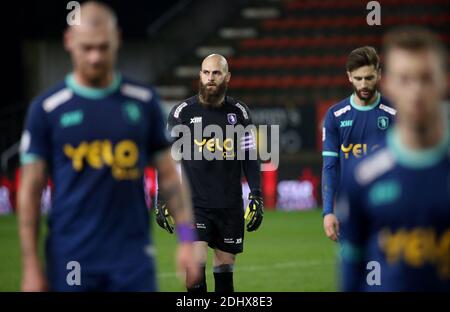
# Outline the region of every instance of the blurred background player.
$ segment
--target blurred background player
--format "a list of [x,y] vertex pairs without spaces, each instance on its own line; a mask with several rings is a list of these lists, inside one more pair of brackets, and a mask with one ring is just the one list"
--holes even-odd
[[354,92],[351,96],[332,106],[326,113],[322,134],[323,148],[322,194],[323,200],[324,231],[331,240],[337,241],[339,236],[339,222],[334,213],[334,200],[347,167],[350,161],[359,158],[372,151],[377,147],[377,142],[382,139],[386,131],[393,122],[396,111],[391,106],[386,98],[382,97],[378,89],[378,85],[381,78],[381,71],[379,57],[375,49],[369,46],[365,46],[353,50],[348,57],[346,67],[348,79],[353,86]]
[[[73,71],[60,83],[38,97],[30,106],[21,143],[22,174],[18,198],[19,224],[23,260],[22,291],[43,291],[49,289],[55,291],[156,291],[152,243],[149,236],[149,215],[145,204],[142,175],[144,168],[151,160],[158,169],[161,182],[160,186],[165,192],[169,208],[177,223],[179,239],[178,256],[179,269],[183,271],[189,268],[194,277],[198,270],[193,257],[193,241],[191,205],[186,187],[180,185],[175,165],[170,155],[158,98],[153,90],[124,78],[114,70],[119,42],[119,36],[115,15],[109,7],[95,2],[87,2],[81,6],[81,25],[69,27],[64,36],[64,44],[72,59]],[[47,172],[55,183],[55,196],[49,219],[49,226],[46,249],[46,275],[39,260],[38,251],[38,229],[41,192],[47,181]],[[81,269],[80,285],[69,285],[67,281],[68,265],[72,261],[78,262]]]
[[[216,292],[234,292],[233,277],[233,268],[237,254],[243,252],[244,232],[244,216],[241,181],[241,172],[244,171],[250,188],[249,203],[245,216],[248,221],[246,230],[253,231],[259,228],[263,218],[263,205],[260,181],[260,164],[256,157],[253,161],[249,156],[250,151],[256,152],[256,140],[255,133],[250,131],[241,136],[225,137],[227,126],[251,126],[252,122],[249,109],[246,105],[226,95],[228,85],[231,76],[226,59],[219,54],[212,54],[205,58],[201,65],[199,85],[199,94],[192,97],[179,104],[174,106],[168,117],[168,129],[173,132],[178,126],[184,125],[188,127],[192,135],[188,138],[184,137],[186,146],[192,146],[188,159],[182,158],[183,171],[192,189],[195,221],[198,239],[195,243],[200,263],[204,264],[201,269],[203,280],[187,290],[194,292],[207,292],[205,268],[207,262],[208,246],[214,249],[213,268]],[[172,231],[167,220],[168,215],[164,211],[165,191],[161,190],[158,194],[158,223],[168,231]],[[223,138],[216,132],[211,136],[202,136],[203,131],[206,126],[216,126],[224,134]],[[221,157],[209,161],[203,154],[204,149],[211,152],[220,151]],[[246,152],[244,160],[237,159],[238,150]],[[199,125],[202,137],[197,138],[194,128]]]
[[[386,64],[386,74],[383,86],[398,112],[396,124],[388,133],[384,146],[357,164],[353,173],[344,178],[342,199],[338,199],[337,214],[342,223],[342,267],[343,289],[349,291],[450,291],[450,147],[448,123],[443,110],[447,87],[447,52],[437,37],[427,30],[419,28],[399,28],[384,37],[384,57]],[[365,280],[369,271],[365,267],[370,260],[379,263],[379,278],[374,278],[370,284]]]

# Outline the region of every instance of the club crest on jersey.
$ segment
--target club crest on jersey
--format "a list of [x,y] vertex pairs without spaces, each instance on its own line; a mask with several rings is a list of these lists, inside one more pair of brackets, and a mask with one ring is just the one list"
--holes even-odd
[[228,112],[227,117],[229,124],[233,125],[237,123],[237,118],[235,113],[229,113]]
[[377,121],[377,125],[379,129],[383,130],[387,129],[389,125],[389,121],[388,117],[384,116],[380,116]]
[[130,101],[123,103],[122,109],[125,119],[132,124],[135,124],[139,122],[141,118],[141,111],[137,103]]

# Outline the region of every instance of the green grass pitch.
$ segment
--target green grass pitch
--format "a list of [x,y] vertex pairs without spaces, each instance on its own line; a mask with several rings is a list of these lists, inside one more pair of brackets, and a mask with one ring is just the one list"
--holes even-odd
[[[320,210],[295,212],[266,211],[263,224],[257,232],[245,233],[244,252],[238,255],[234,275],[236,291],[279,291],[292,292],[315,291],[336,291],[336,255],[337,245],[325,237],[322,228],[322,219]],[[16,216],[0,216],[0,291],[18,291],[20,286],[20,256]],[[153,223],[153,231],[156,248],[158,283],[161,291],[185,291],[182,285],[175,275],[175,253],[176,236],[167,233]],[[208,291],[212,291],[215,287],[211,267],[212,263],[212,253],[210,253],[207,270]]]

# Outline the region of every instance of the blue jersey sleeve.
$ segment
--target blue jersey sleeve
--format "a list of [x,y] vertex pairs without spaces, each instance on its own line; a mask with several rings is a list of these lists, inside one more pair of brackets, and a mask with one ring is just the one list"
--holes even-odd
[[47,114],[44,110],[42,101],[36,99],[30,106],[28,110],[25,122],[25,128],[22,135],[20,146],[20,160],[22,165],[28,164],[37,160],[42,159],[48,162],[50,161],[51,153],[51,140],[50,127]]
[[165,124],[165,118],[163,113],[158,95],[154,91],[154,95],[150,107],[150,131],[148,148],[148,152],[150,157],[154,157],[158,152],[169,147],[169,139]]
[[341,260],[340,283],[341,290],[346,291],[361,291],[366,280],[365,257],[365,247],[368,235],[368,219],[364,207],[364,200],[362,200],[363,189],[356,182],[354,178],[354,174],[349,174],[347,179],[343,185],[342,189],[337,196],[336,215],[340,222],[340,256]]
[[322,183],[323,214],[324,216],[327,214],[333,213],[333,206],[335,194],[338,187],[339,171],[339,134],[331,108],[327,113],[325,119],[322,136],[323,146],[323,150],[322,154],[323,158]]

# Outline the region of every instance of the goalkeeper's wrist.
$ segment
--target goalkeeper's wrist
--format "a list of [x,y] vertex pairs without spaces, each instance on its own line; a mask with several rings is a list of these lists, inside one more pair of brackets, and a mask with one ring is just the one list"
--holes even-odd
[[165,199],[162,191],[158,189],[156,193],[156,196],[157,202],[165,202]]
[[194,242],[196,239],[196,234],[192,225],[193,224],[187,223],[181,223],[183,224],[178,224],[176,225],[176,229],[178,240],[179,243],[188,242]]
[[249,194],[249,198],[252,197],[262,197],[262,193],[260,189],[252,189],[250,193]]

